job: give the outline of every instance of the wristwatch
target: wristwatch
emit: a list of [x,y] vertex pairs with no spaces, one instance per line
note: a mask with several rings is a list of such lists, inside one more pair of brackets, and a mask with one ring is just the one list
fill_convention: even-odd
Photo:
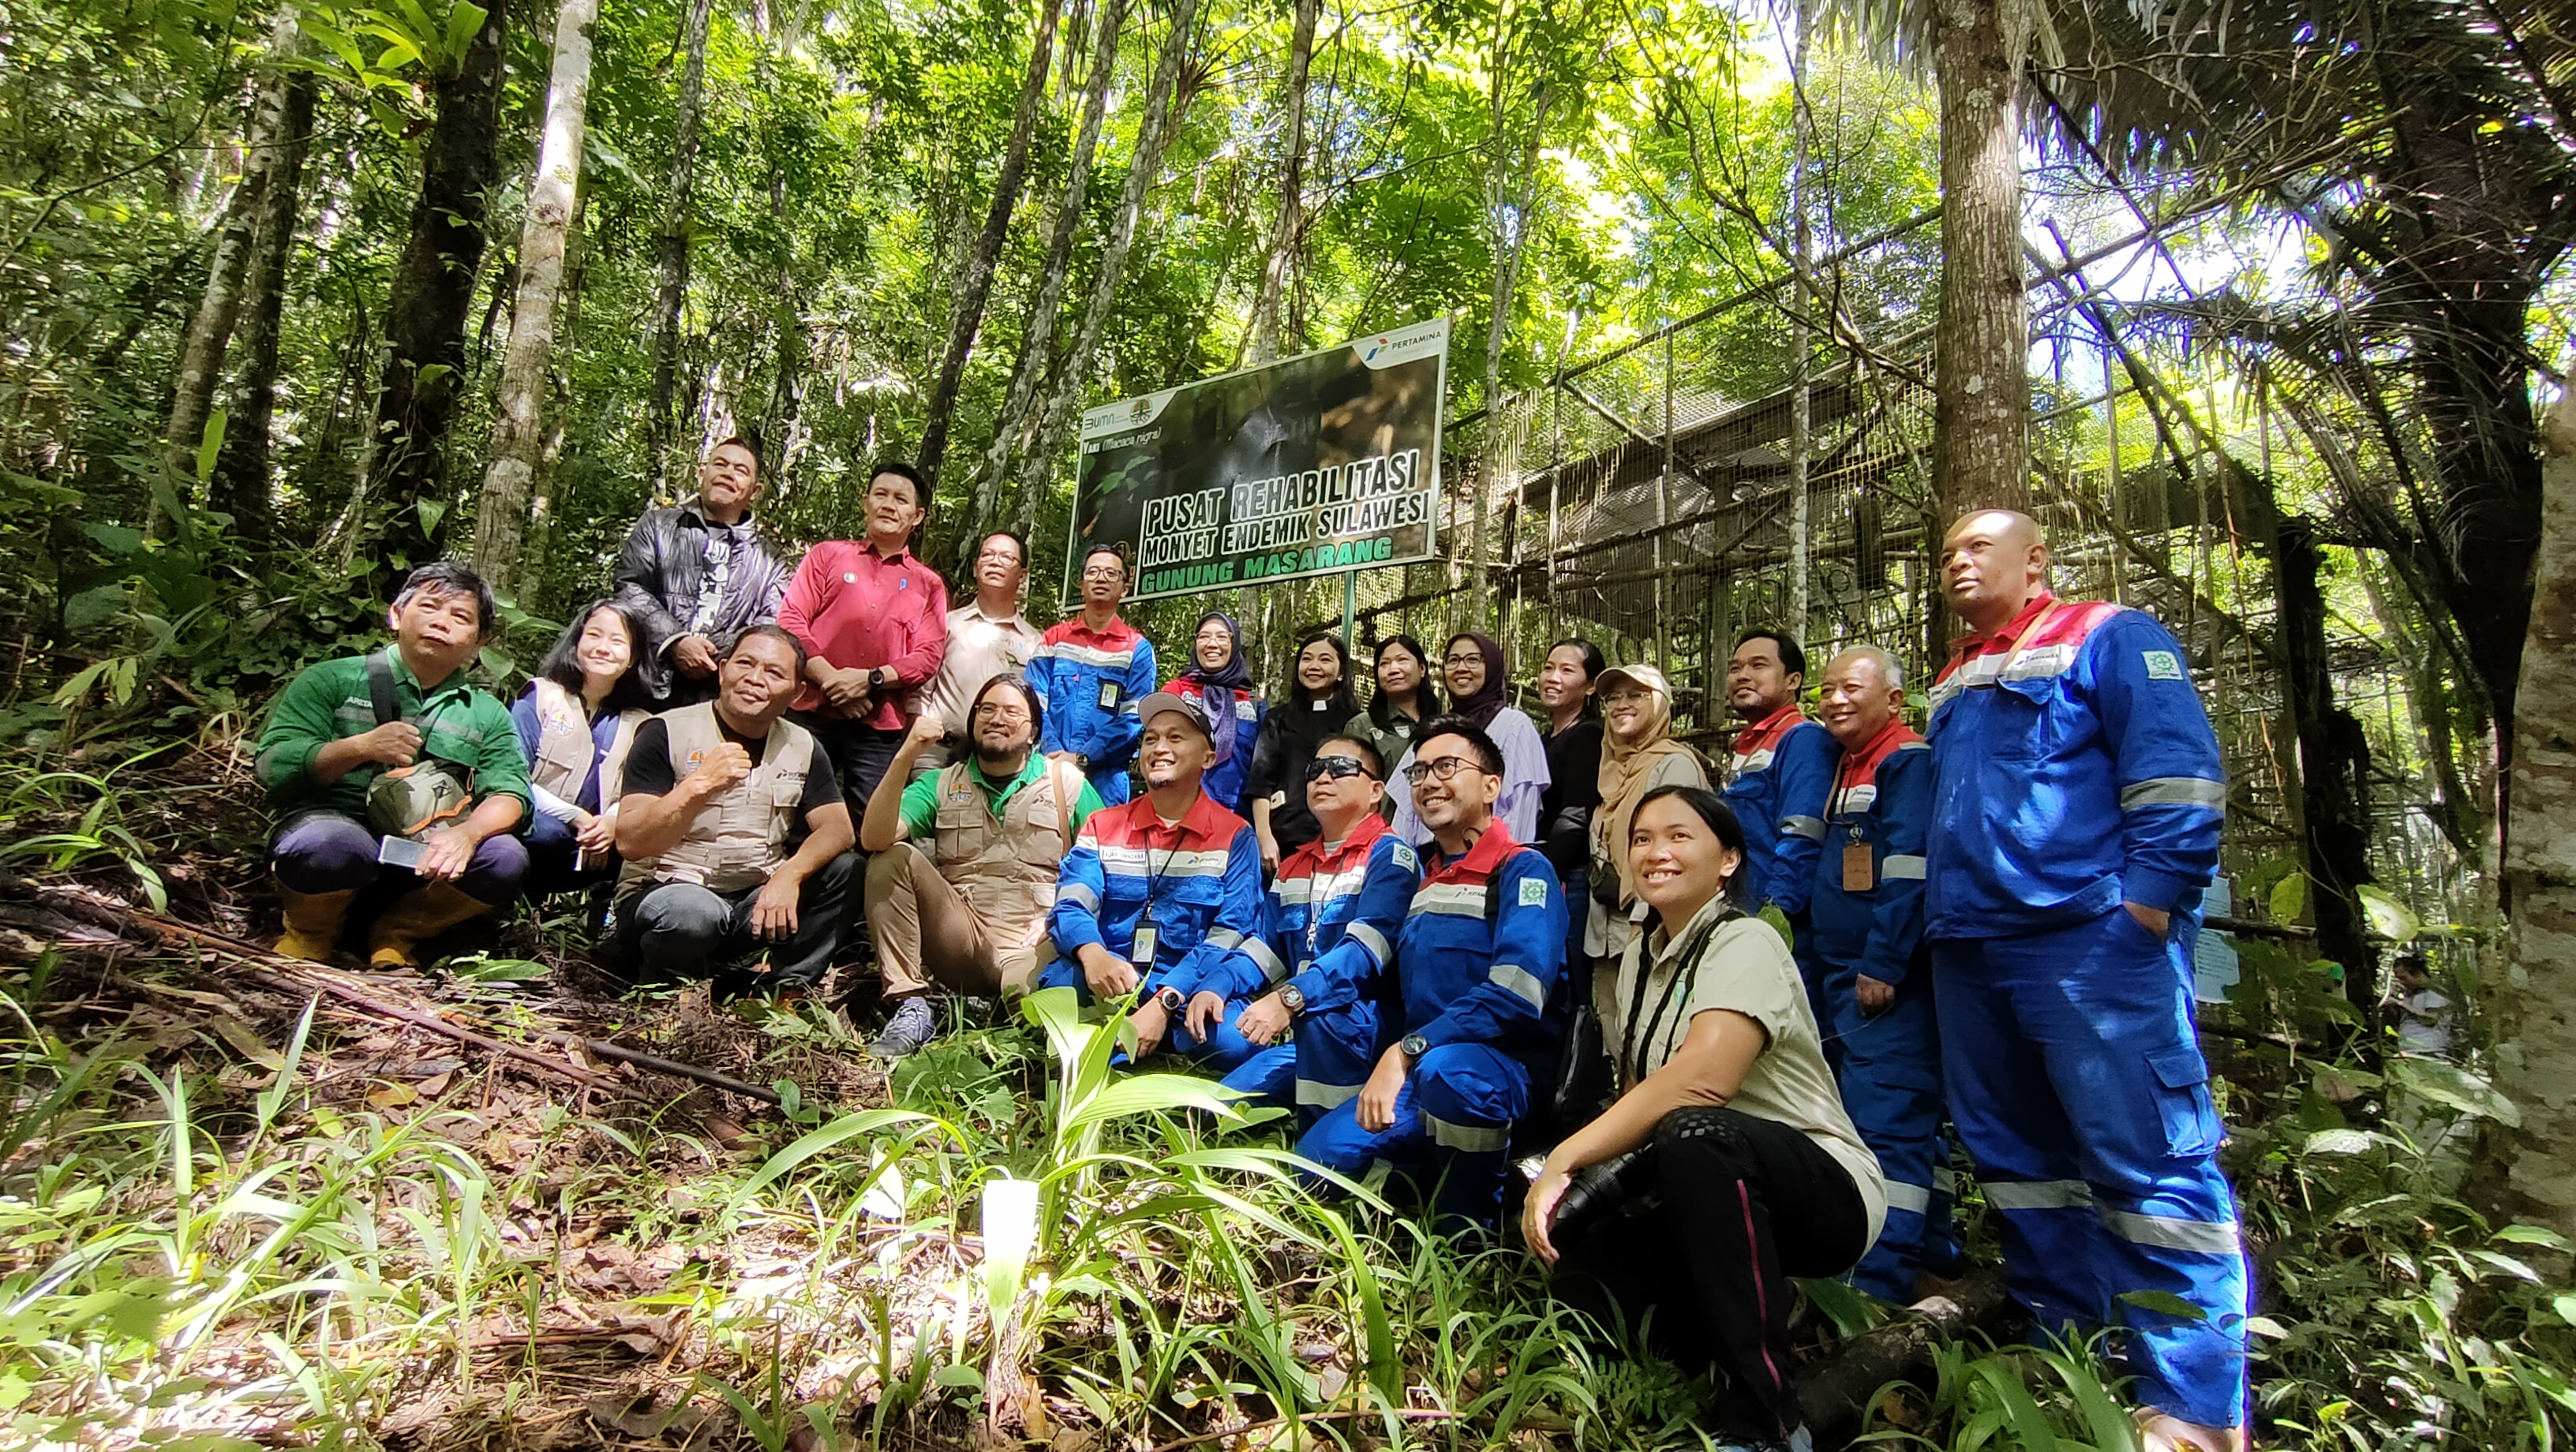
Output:
[[1424,1036],[1418,1033],[1410,1033],[1401,1039],[1398,1046],[1409,1061],[1418,1062],[1429,1050],[1430,1046]]
[[1292,984],[1281,986],[1277,993],[1281,1004],[1293,1015],[1302,1013],[1306,1006],[1305,994]]
[[1185,1008],[1186,1000],[1179,990],[1167,985],[1157,990],[1154,1001],[1168,1013],[1179,1013]]
[[891,671],[884,666],[870,669],[869,676],[869,683],[872,691],[883,692],[892,681]]

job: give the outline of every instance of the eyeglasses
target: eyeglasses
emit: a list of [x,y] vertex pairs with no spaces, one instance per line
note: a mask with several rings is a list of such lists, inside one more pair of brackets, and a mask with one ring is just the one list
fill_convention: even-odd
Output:
[[1332,756],[1314,758],[1306,768],[1305,779],[1310,782],[1328,778],[1338,779],[1364,775],[1374,782],[1378,777],[1368,770],[1362,762],[1352,757]]
[[1086,580],[1116,580],[1125,578],[1125,571],[1123,567],[1089,567],[1082,572],[1082,578]]
[[1447,666],[1472,665],[1480,665],[1484,663],[1481,654],[1474,653],[1461,655],[1454,654],[1446,657],[1443,663]]
[[1435,779],[1444,783],[1448,782],[1462,769],[1488,774],[1480,764],[1464,756],[1448,756],[1433,762],[1417,762],[1405,768],[1403,774],[1409,784],[1417,786],[1427,779]]
[[1624,690],[1603,695],[1602,699],[1604,706],[1645,703],[1649,698],[1649,694],[1641,691]]
[[992,560],[1013,564],[1019,563],[1019,556],[1015,549],[1004,547],[982,550],[977,557],[979,561]]
[[978,708],[975,714],[983,720],[1006,725],[1024,725],[1031,719],[1029,713],[1023,708],[1015,706],[1007,707],[995,705],[986,705]]

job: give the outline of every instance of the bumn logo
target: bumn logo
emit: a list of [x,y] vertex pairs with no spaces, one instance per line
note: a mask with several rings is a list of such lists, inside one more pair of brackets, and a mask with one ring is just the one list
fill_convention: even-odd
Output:
[[1364,363],[1373,361],[1379,352],[1391,345],[1391,338],[1386,335],[1380,335],[1365,355],[1363,359]]

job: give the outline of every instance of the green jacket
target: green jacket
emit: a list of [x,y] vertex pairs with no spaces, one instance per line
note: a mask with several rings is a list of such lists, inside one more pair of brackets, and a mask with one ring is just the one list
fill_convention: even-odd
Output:
[[[321,784],[310,773],[314,755],[327,743],[366,734],[378,725],[367,680],[368,655],[321,662],[300,673],[277,698],[259,741],[255,770],[280,815],[321,808],[365,818],[367,788],[384,768],[372,763],[357,766],[333,784]],[[506,708],[494,695],[470,685],[463,669],[426,694],[397,652],[390,652],[401,715],[422,729],[424,754],[471,770],[470,789],[478,803],[499,795],[517,797],[523,809],[518,827],[525,828],[531,802],[526,761]]]

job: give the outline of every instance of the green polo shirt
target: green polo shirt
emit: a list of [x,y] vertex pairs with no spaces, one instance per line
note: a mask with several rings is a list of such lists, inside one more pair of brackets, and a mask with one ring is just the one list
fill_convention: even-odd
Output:
[[[312,758],[326,743],[367,734],[378,726],[367,677],[368,655],[321,662],[300,673],[277,698],[259,741],[255,768],[273,806],[282,813],[319,808],[365,817],[367,789],[384,767],[364,763],[326,786],[311,775]],[[470,685],[463,669],[425,693],[396,650],[391,663],[401,715],[422,730],[424,754],[472,770],[470,789],[477,801],[511,795],[521,801],[523,828],[530,803],[528,767],[507,709],[494,695]]]
[[[944,772],[933,772],[907,784],[901,803],[902,819],[908,836],[928,838],[934,835],[938,808],[938,783]],[[1047,758],[1033,750],[1016,777],[997,789],[973,756],[966,757],[968,777],[982,792],[988,812],[998,821],[1011,797],[1043,775]],[[1073,811],[1071,830],[1078,832],[1088,817],[1106,806],[1084,774],[1075,771],[1074,776],[1082,782]]]

